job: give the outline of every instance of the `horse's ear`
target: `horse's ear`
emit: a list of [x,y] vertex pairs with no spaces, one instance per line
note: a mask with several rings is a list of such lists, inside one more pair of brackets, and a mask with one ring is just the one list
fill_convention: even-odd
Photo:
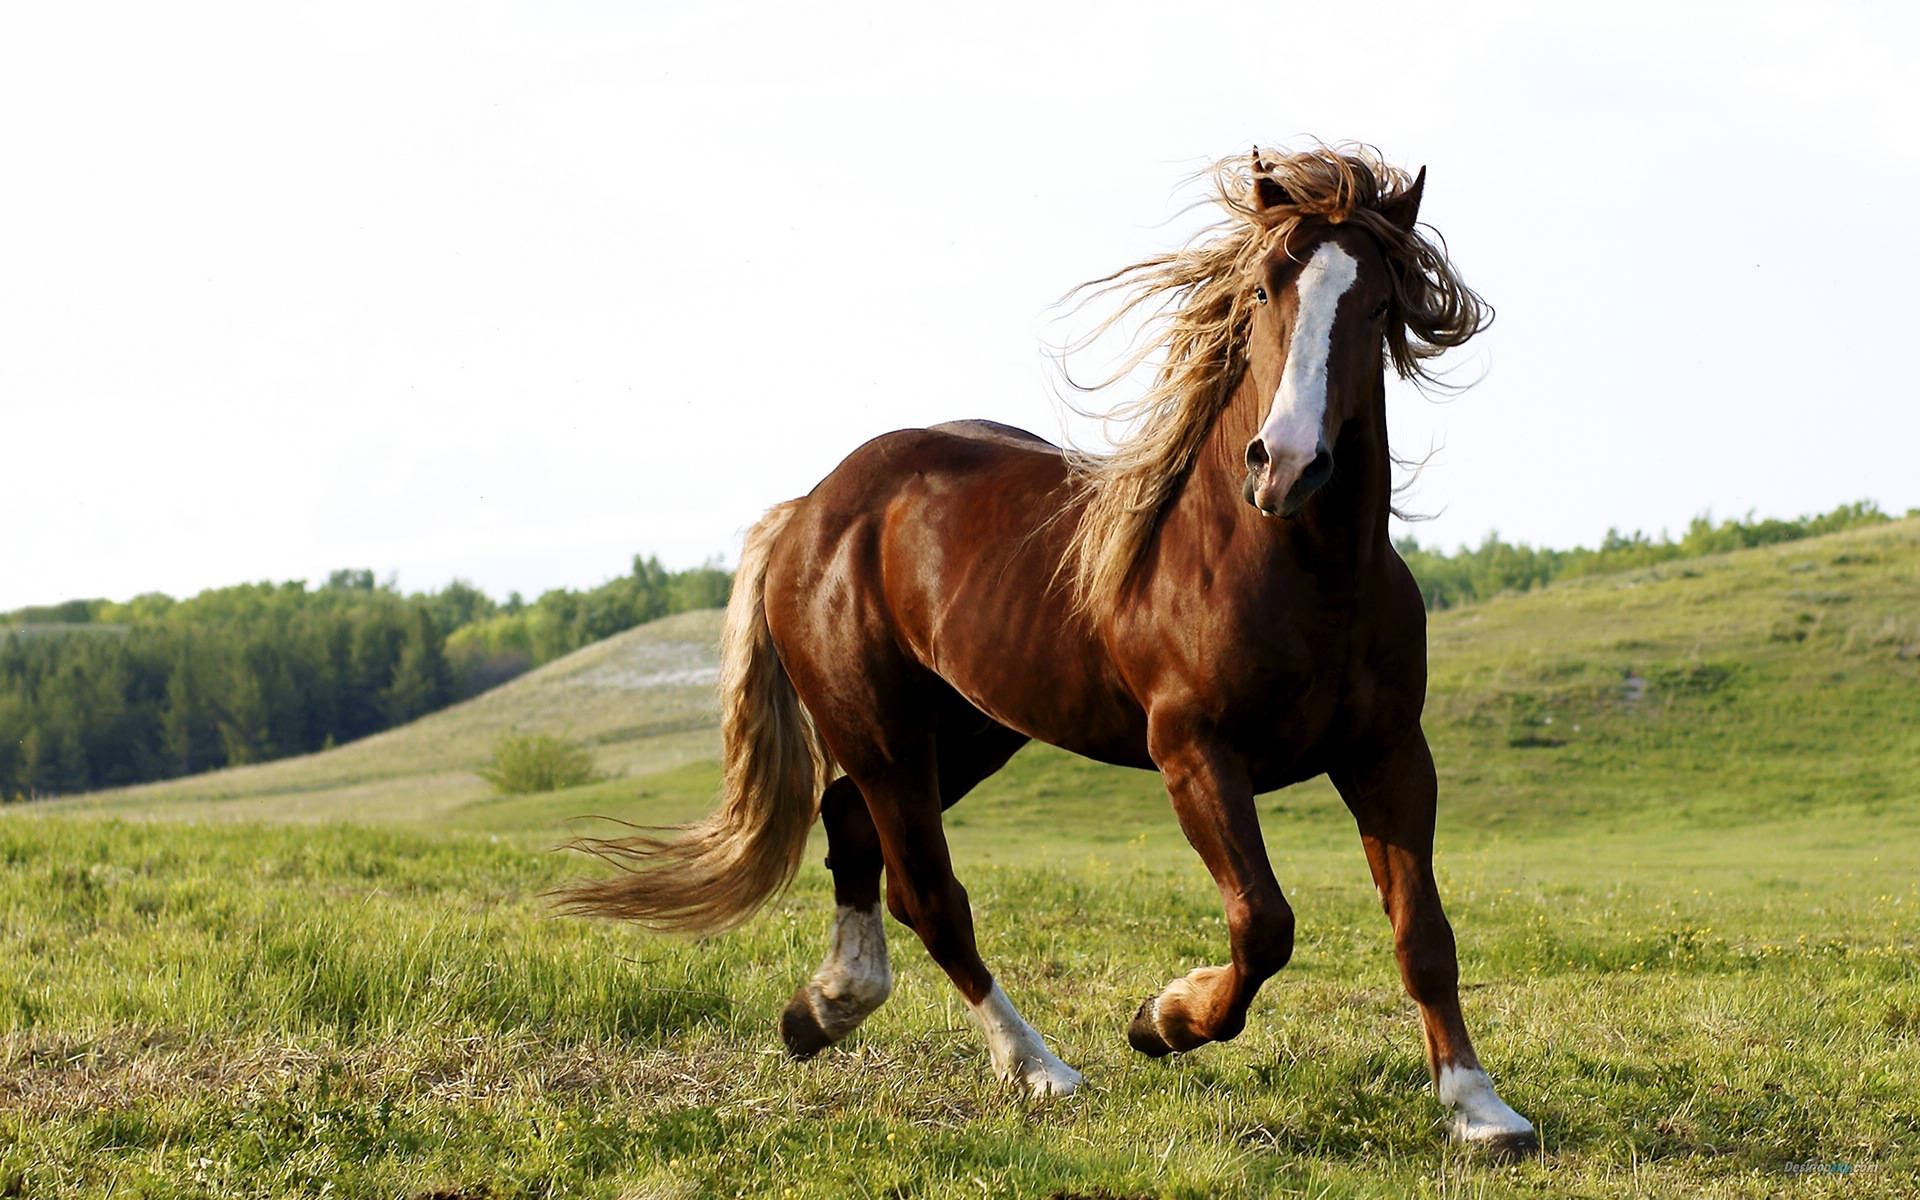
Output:
[[1406,190],[1382,207],[1381,212],[1395,226],[1409,233],[1413,230],[1418,214],[1424,187],[1426,168],[1422,166],[1411,185]]
[[1257,146],[1251,154],[1251,173],[1254,185],[1253,196],[1255,211],[1263,211],[1296,203],[1283,186],[1269,175]]
[[1254,177],[1254,199],[1256,211],[1264,211],[1283,206],[1293,205],[1295,201],[1280,183],[1270,176],[1256,173]]

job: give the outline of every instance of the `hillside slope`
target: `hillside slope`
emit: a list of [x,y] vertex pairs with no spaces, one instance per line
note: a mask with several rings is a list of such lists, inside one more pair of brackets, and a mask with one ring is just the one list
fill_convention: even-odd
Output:
[[1566,583],[1446,613],[1431,624],[1428,721],[1446,790],[1482,819],[1603,817],[1628,821],[1645,806],[1659,806],[1700,822],[1817,811],[1867,813],[1920,798],[1920,519]]
[[[1697,823],[1816,812],[1876,812],[1920,800],[1920,519],[1569,582],[1437,614],[1431,619],[1428,730],[1442,774],[1444,822],[1493,828],[1590,820],[1630,823],[1654,807]],[[547,801],[488,802],[487,822],[537,824],[588,808],[640,820],[679,819],[710,804],[716,777],[715,651],[718,611],[670,617],[595,645],[471,701],[407,726],[314,756],[69,800],[60,807],[289,819],[434,819],[479,806],[487,789],[474,773],[499,733],[512,728],[566,733],[592,746],[602,768],[625,777]],[[950,824],[1005,820],[1037,830],[1090,816],[1124,837],[1123,812],[1160,824],[1165,807],[1154,775],[1106,768],[1034,746],[950,815]],[[1329,788],[1317,783],[1293,790],[1265,807],[1305,817],[1339,807]]]
[[662,618],[579,650],[472,699],[392,730],[320,753],[58,801],[59,808],[164,813],[171,816],[342,820],[430,818],[487,794],[489,788],[476,774],[500,734],[513,730],[561,734],[590,746],[603,773],[648,774],[717,755],[717,648],[722,611],[704,610]]

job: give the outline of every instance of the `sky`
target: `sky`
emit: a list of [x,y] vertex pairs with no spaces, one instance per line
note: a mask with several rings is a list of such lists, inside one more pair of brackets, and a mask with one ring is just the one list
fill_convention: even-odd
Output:
[[1446,360],[1469,389],[1438,400],[1396,383],[1388,401],[1397,450],[1433,456],[1405,503],[1434,519],[1395,530],[1448,548],[1489,534],[1552,546],[1596,543],[1609,528],[1680,533],[1695,514],[1791,516],[1868,498],[1897,513],[1920,504],[1920,418],[1904,317],[1919,269],[1918,10],[1896,4],[1208,4],[1185,16],[1166,4],[334,3],[17,4],[0,9],[0,607],[128,596],[368,568],[412,591],[466,578],[496,596],[597,585],[651,553],[673,568],[736,558],[741,534],[767,506],[806,492],[860,441],[891,429],[977,415],[1098,447],[1101,427],[1065,413],[1051,347],[1081,328],[1056,303],[1072,285],[1183,241],[1208,221],[1190,177],[1209,160],[1249,148],[1355,138],[1429,175],[1422,217],[1443,235],[1462,274],[1498,311],[1493,328]]

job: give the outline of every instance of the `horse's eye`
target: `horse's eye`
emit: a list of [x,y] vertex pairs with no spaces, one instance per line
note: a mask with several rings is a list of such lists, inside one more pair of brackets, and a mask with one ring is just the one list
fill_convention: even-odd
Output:
[[1384,300],[1370,313],[1369,320],[1377,322],[1386,315],[1390,305],[1390,300]]
[[1257,302],[1263,304],[1268,303],[1268,295],[1264,286],[1256,285],[1255,294]]

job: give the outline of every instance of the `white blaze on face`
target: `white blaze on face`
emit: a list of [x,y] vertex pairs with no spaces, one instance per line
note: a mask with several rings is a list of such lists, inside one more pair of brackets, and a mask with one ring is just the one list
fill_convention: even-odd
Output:
[[1336,243],[1322,242],[1302,268],[1296,283],[1298,305],[1282,375],[1266,420],[1258,435],[1275,470],[1296,473],[1312,460],[1320,444],[1327,406],[1328,364],[1332,331],[1339,301],[1356,281],[1358,263]]

